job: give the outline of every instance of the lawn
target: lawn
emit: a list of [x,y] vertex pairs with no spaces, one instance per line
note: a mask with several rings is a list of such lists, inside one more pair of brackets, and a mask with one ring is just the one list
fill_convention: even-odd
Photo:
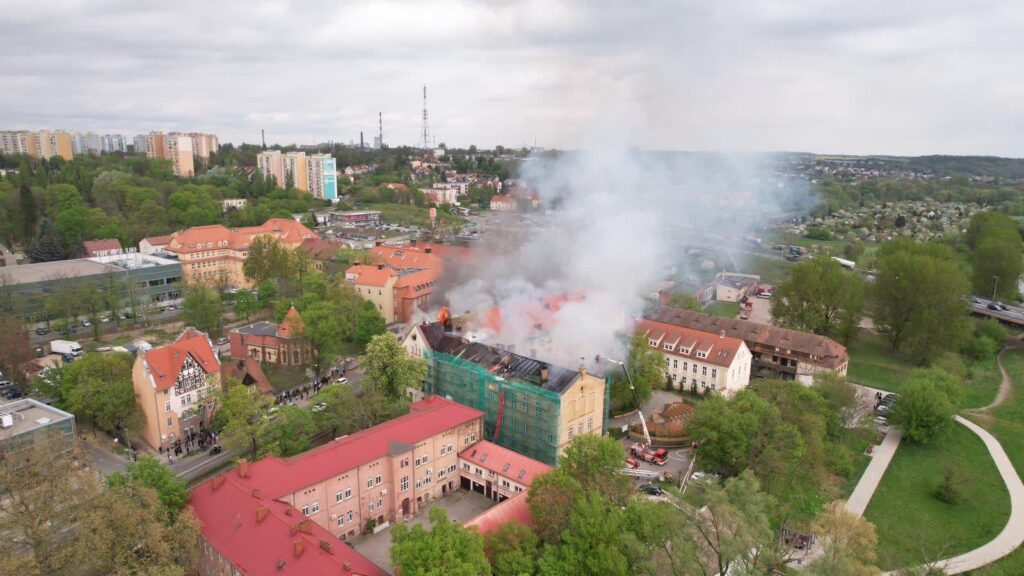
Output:
[[739,314],[740,308],[738,304],[726,302],[713,302],[704,309],[704,312],[717,316],[727,318],[734,318]]
[[851,381],[866,386],[892,392],[898,392],[915,366],[901,357],[892,352],[887,342],[880,335],[867,332],[860,332],[852,345],[847,348],[850,356],[850,364],[848,370],[848,376]]
[[[929,445],[916,444],[904,439],[865,512],[865,517],[875,524],[878,536],[879,566],[884,569],[893,569],[936,560],[969,551],[989,541],[1001,531],[1009,516],[1009,495],[981,439],[964,426],[954,425],[947,434]],[[961,475],[962,500],[957,504],[947,504],[934,496],[947,467],[954,467]]]
[[742,268],[743,273],[755,274],[760,276],[762,282],[772,285],[776,285],[784,281],[789,279],[789,267],[791,263],[780,259],[756,256],[745,254],[739,255],[738,253],[737,258]]
[[840,443],[848,448],[853,456],[853,467],[850,474],[839,487],[840,493],[839,497],[844,499],[849,498],[871,460],[865,453],[869,445],[876,445],[881,442],[882,434],[873,426],[866,426],[847,430]]
[[[997,437],[1012,462],[1018,474],[1024,475],[1024,351],[1009,351],[1003,355],[1003,362],[1014,384],[1014,388],[1004,404],[990,412],[991,417],[973,416],[973,420]],[[970,573],[974,576],[1013,576],[1024,574],[1024,549],[1019,548],[1010,555],[988,566]]]
[[975,362],[969,369],[969,377],[965,387],[965,396],[964,407],[969,409],[983,407],[989,404],[994,400],[1000,386],[1001,376],[995,355],[991,358]]

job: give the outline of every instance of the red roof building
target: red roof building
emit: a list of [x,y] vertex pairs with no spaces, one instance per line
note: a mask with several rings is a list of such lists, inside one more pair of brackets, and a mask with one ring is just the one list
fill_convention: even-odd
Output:
[[635,330],[646,335],[648,345],[662,354],[666,359],[664,372],[667,380],[677,389],[732,394],[749,384],[752,356],[743,340],[720,333],[716,334],[642,318],[636,323]]
[[146,351],[137,355],[133,370],[133,387],[145,419],[141,437],[152,447],[171,447],[200,431],[212,415],[211,395],[220,385],[221,364],[206,333],[187,327],[173,343]]
[[387,323],[411,321],[416,309],[426,309],[434,289],[437,278],[444,272],[444,260],[434,253],[431,245],[420,246],[415,241],[405,246],[375,246],[368,259],[371,263],[354,265],[345,271],[346,280],[359,295],[375,304]]
[[83,247],[86,257],[94,257],[116,255],[123,254],[124,252],[119,239],[102,239],[100,240],[88,240],[83,242]]
[[252,358],[259,362],[289,366],[304,366],[313,360],[314,351],[307,339],[303,337],[304,323],[297,309],[293,305],[280,325],[264,321],[233,329],[229,332],[230,352],[233,359]]

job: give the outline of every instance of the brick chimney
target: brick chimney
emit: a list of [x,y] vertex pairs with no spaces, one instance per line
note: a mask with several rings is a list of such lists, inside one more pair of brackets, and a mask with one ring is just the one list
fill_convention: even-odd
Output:
[[410,242],[410,246],[415,247],[417,246],[417,240],[415,239],[411,239]]
[[725,330],[721,330],[720,333],[720,338],[724,338],[726,336],[726,332]]
[[300,532],[307,534],[312,534],[312,520],[306,519],[300,522],[298,527]]
[[265,519],[269,512],[268,508],[264,506],[257,509],[256,514],[256,518],[257,524],[261,522]]
[[252,491],[252,496],[257,499],[259,499],[261,494],[259,488],[253,488]]
[[327,540],[323,538],[320,538],[319,545],[321,549],[328,553],[333,553],[333,547],[331,543]]
[[225,476],[217,476],[212,480],[211,485],[213,490],[216,491],[220,486],[224,484],[225,480]]
[[297,539],[293,541],[293,546],[294,554],[295,558],[299,558],[302,554],[304,550],[304,544],[302,539]]
[[246,478],[250,477],[250,465],[247,459],[243,458],[238,461],[238,473],[241,478]]
[[381,263],[378,263],[377,265],[377,269],[379,270],[383,270],[385,268],[385,264]]
[[432,247],[426,247],[424,251],[427,254],[431,254],[432,252]]

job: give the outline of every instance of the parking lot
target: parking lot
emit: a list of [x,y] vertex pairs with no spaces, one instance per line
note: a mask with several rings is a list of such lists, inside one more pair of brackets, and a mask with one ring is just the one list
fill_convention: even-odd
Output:
[[[441,507],[446,510],[449,519],[456,522],[463,523],[471,519],[493,506],[495,502],[484,496],[475,492],[461,490],[434,501],[430,505]],[[363,537],[352,541],[353,548],[358,552],[389,572],[394,573],[389,554],[392,540],[390,527],[378,533]],[[428,507],[423,507],[418,515],[404,522],[409,526],[422,525],[427,528],[431,528],[428,516]]]

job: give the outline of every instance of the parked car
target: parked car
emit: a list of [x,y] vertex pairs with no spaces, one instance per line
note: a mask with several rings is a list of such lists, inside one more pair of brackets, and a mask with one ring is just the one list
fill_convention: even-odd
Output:
[[348,381],[347,377],[341,377],[334,381],[338,384],[346,384],[349,382]]
[[10,387],[2,392],[2,395],[5,399],[12,400],[18,399],[24,397],[24,392],[20,388],[14,387]]
[[87,320],[83,320],[81,324],[82,327],[90,327],[92,326],[92,322],[90,320],[86,319]]
[[1010,311],[1010,309],[1006,304],[999,302],[997,302],[997,306],[998,305],[1000,310],[1005,311]]
[[987,309],[997,311],[1002,311],[1002,309],[998,303],[992,302],[987,305]]
[[691,475],[690,480],[693,481],[699,481],[707,479],[720,479],[720,475],[716,473],[703,471],[696,471]]
[[638,487],[638,491],[642,492],[649,495],[655,496],[659,496],[665,493],[658,485],[654,484],[645,484]]
[[229,343],[229,339],[226,337],[222,337],[217,340],[217,344],[220,345],[225,345]]
[[982,303],[981,299],[976,296],[971,295],[973,296],[970,296],[970,302],[975,303],[973,304],[978,304]]
[[35,333],[40,336],[48,334],[50,331],[46,328],[42,327],[35,329]]
[[327,403],[319,403],[312,407],[312,412],[316,413],[324,411],[327,407]]

